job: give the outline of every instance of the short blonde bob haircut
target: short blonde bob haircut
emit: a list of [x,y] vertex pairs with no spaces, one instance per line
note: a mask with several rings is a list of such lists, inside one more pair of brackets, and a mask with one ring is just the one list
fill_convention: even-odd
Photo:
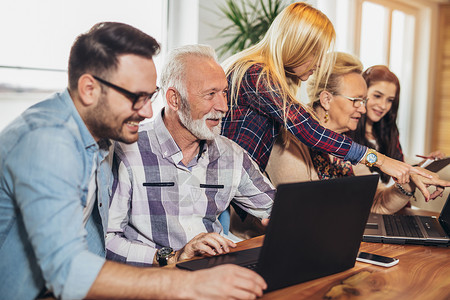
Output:
[[342,76],[352,73],[362,74],[363,70],[363,66],[360,60],[355,56],[347,53],[341,52],[337,52],[333,53],[328,53],[335,58],[335,63],[330,73],[328,80],[324,80],[323,78],[319,78],[316,74],[312,75],[308,82],[307,86],[307,90],[309,101],[309,105],[315,108],[320,104],[319,100],[321,92],[326,91],[334,95],[339,94],[340,92],[342,81]]
[[223,64],[227,77],[230,76],[230,103],[236,103],[243,76],[250,67],[258,62],[264,68],[258,79],[267,78],[268,88],[280,95],[283,101],[282,106],[284,113],[288,103],[302,103],[295,98],[301,83],[299,78],[293,74],[293,69],[303,64],[312,58],[308,71],[317,66],[317,75],[326,79],[334,62],[333,58],[326,54],[334,49],[335,31],[331,22],[322,12],[303,2],[297,2],[286,7],[274,20],[264,37],[259,43],[228,58]]

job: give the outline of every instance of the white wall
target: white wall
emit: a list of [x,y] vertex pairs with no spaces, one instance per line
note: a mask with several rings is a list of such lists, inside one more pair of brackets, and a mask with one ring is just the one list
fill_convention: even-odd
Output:
[[[167,19],[164,14],[165,8],[165,0],[134,0],[126,3],[121,0],[83,0],[71,1],[49,0],[41,1],[15,0],[13,1],[0,1],[0,10],[2,14],[0,21],[0,35],[2,39],[2,44],[0,48],[0,66],[19,67],[47,68],[62,70],[62,72],[54,72],[8,68],[0,68],[0,83],[8,84],[13,87],[19,87],[28,91],[20,93],[0,92],[0,131],[24,110],[35,103],[45,99],[50,92],[33,92],[28,88],[36,88],[51,91],[61,91],[67,87],[67,65],[70,49],[76,36],[86,31],[96,23],[102,21],[113,21],[124,22],[136,27],[156,38],[164,47],[167,43],[162,40],[162,19]],[[198,21],[198,14],[192,14],[188,7],[182,7],[184,11]],[[161,66],[162,55],[155,58],[157,69]],[[189,0],[177,1],[186,6]]]
[[199,38],[199,18],[200,20],[199,11],[199,0],[168,0],[169,5],[168,10],[169,10],[168,29],[167,49],[170,51],[172,49],[182,45],[193,44],[197,43]]
[[[216,49],[227,40],[223,38],[220,38],[217,36],[222,29],[231,24],[229,21],[224,18],[220,12],[219,7],[223,5],[225,1],[223,0],[199,0],[199,17],[198,40],[199,43],[211,45],[215,49]],[[219,61],[222,61],[227,58],[231,54],[227,54],[222,57],[219,57]]]
[[[406,154],[410,155],[426,153],[431,150],[428,146],[431,134],[431,119],[433,112],[433,90],[426,87],[432,86],[434,81],[436,36],[432,29],[437,27],[437,5],[424,0],[404,1],[422,8],[421,18],[417,41],[415,49],[417,53],[416,59],[412,62],[414,66],[414,85],[412,89],[413,96],[412,107],[407,108],[408,118],[400,117],[399,122],[402,140]],[[181,45],[198,43],[209,44],[215,49],[223,43],[224,39],[216,37],[220,30],[229,25],[228,21],[221,16],[218,6],[224,5],[224,0],[167,0],[167,7],[168,14],[162,18],[167,27],[167,34],[163,34],[166,38],[159,38],[162,45],[162,53],[157,59],[157,68],[159,73],[167,51]],[[338,32],[345,33],[337,35],[337,50],[354,53],[355,47],[353,32],[354,23],[352,18],[342,23],[342,11],[349,10],[351,14],[358,0],[311,0],[307,2],[321,10],[330,18]],[[22,111],[24,104],[10,105],[0,99],[0,120],[0,130],[4,127],[3,123],[8,122]],[[299,97],[301,101],[308,103],[303,84]],[[155,104],[155,112],[163,106],[163,102],[160,98]],[[27,100],[30,105],[40,99]],[[230,55],[225,55],[218,60],[222,61]],[[11,98],[11,95],[3,95],[3,98],[7,97]],[[151,11],[147,14],[151,16]]]

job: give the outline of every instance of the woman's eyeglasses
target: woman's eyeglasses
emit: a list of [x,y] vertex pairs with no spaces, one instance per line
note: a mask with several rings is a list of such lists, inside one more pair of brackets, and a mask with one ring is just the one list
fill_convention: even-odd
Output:
[[369,98],[367,98],[349,97],[344,95],[338,94],[334,95],[336,96],[340,96],[345,98],[353,102],[353,106],[356,108],[358,108],[362,106],[366,106],[368,99]]

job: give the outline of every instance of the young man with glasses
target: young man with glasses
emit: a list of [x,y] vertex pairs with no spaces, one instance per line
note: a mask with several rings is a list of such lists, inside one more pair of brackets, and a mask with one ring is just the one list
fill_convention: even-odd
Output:
[[0,256],[0,295],[6,299],[34,299],[50,294],[63,299],[124,299],[169,298],[214,299],[222,297],[251,298],[261,295],[266,283],[255,273],[238,267],[226,266],[199,272],[189,272],[132,267],[105,260],[105,242],[112,177],[108,152],[111,139],[133,144],[138,138],[138,126],[141,121],[152,116],[151,102],[156,92],[156,70],[152,57],[159,52],[159,46],[153,38],[126,24],[106,22],[97,24],[88,32],[79,36],[72,47],[69,62],[69,88],[30,108],[0,133]]

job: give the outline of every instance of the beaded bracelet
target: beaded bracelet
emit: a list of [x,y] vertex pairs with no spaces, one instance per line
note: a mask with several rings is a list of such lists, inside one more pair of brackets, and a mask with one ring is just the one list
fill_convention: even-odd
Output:
[[398,188],[401,193],[409,197],[410,197],[414,195],[414,192],[409,192],[404,189],[399,183],[396,183],[396,187]]

